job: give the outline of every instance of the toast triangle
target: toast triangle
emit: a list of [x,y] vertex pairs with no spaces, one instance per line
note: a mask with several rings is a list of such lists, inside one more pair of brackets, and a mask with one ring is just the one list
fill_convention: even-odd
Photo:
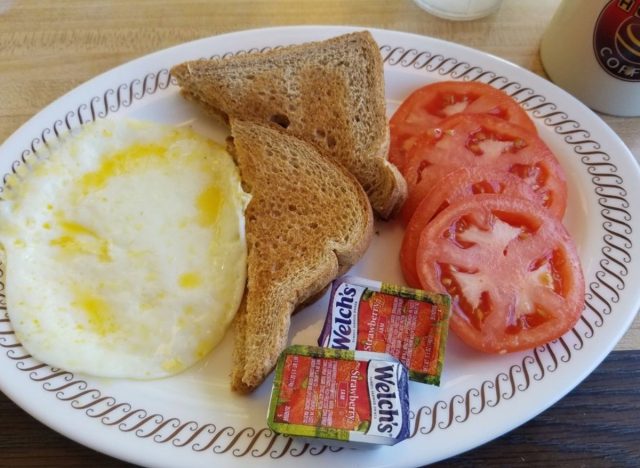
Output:
[[287,346],[291,314],[304,302],[320,293],[334,278],[343,273],[361,257],[370,243],[373,227],[373,214],[366,195],[354,177],[340,166],[322,155],[310,145],[280,130],[250,122],[231,119],[231,130],[233,141],[230,147],[239,167],[243,184],[252,197],[246,211],[246,231],[248,251],[248,274],[244,300],[234,323],[235,335],[231,389],[243,393],[251,391],[259,385],[273,368],[282,350]]
[[324,155],[337,161],[356,177],[369,197],[373,209],[383,219],[391,218],[407,197],[406,183],[399,171],[387,159],[389,133],[385,111],[384,82],[382,62],[378,47],[368,30],[343,35],[323,41],[278,48],[262,53],[243,54],[221,59],[189,61],[176,66],[170,71],[178,82],[185,97],[203,105],[208,112],[228,122],[229,117],[251,120],[283,129],[288,133],[308,142]]

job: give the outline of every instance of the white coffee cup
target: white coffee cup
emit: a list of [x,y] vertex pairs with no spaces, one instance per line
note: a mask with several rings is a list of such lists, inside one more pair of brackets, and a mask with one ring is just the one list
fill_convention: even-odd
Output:
[[618,116],[640,116],[640,0],[563,0],[543,36],[540,48],[540,56],[545,70],[552,81],[572,94],[594,110]]

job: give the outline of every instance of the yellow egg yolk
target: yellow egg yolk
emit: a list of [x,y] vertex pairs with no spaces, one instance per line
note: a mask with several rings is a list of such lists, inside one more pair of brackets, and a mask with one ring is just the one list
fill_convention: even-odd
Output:
[[198,221],[201,226],[212,226],[216,223],[223,201],[223,197],[219,188],[215,185],[210,185],[201,192],[197,199],[196,203],[198,210]]
[[118,328],[111,308],[105,300],[98,296],[82,290],[77,290],[74,294],[74,300],[72,304],[80,309],[85,314],[90,329],[99,335],[104,336],[115,332]]
[[65,252],[72,254],[84,254],[93,255],[99,258],[103,262],[107,262],[111,261],[109,246],[109,241],[103,239],[90,229],[76,222],[59,219],[58,223],[61,228],[63,233],[61,236],[51,240],[50,245],[59,247]]
[[201,285],[202,281],[201,277],[198,273],[194,272],[188,272],[183,274],[179,276],[178,282],[179,286],[186,289],[192,289],[197,287]]
[[165,145],[149,143],[143,144],[136,143],[105,158],[100,166],[96,171],[85,174],[80,181],[80,186],[85,194],[93,190],[99,189],[104,187],[109,179],[115,176],[131,172],[134,168],[138,167],[151,159],[165,158],[167,154],[167,149]]

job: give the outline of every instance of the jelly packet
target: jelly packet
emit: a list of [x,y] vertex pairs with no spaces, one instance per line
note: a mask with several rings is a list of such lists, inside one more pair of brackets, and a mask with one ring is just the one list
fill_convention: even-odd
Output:
[[330,445],[368,446],[372,444],[393,445],[409,436],[409,411],[407,370],[401,363],[389,355],[351,350],[341,350],[302,345],[289,346],[281,355],[276,367],[267,421],[270,428],[280,434],[310,438],[320,438]]
[[404,364],[408,368],[410,380],[439,386],[443,365],[450,313],[450,297],[445,294],[432,293],[420,290],[352,276],[337,278],[333,283],[329,308],[326,320],[318,342],[319,346],[348,350],[357,350],[388,353]]

